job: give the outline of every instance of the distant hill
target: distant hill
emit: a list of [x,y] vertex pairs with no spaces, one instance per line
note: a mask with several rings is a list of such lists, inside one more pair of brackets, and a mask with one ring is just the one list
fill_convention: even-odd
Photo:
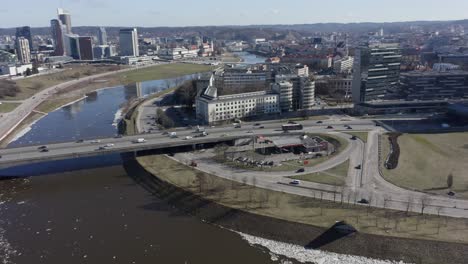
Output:
[[[306,24],[282,25],[260,25],[238,26],[208,26],[186,27],[137,27],[140,34],[156,35],[160,36],[187,35],[198,33],[202,35],[211,36],[220,39],[232,39],[249,40],[254,37],[259,38],[267,38],[271,39],[279,35],[291,35],[296,37],[313,35],[315,33],[337,32],[362,33],[378,30],[383,27],[387,33],[402,32],[404,28],[411,26],[419,26],[427,30],[437,30],[450,25],[460,25],[468,28],[468,20],[460,20],[456,21],[422,21],[402,22],[380,23],[364,22],[366,23],[328,23]],[[82,35],[96,35],[98,27],[88,26],[73,27],[74,33]],[[50,27],[31,28],[32,34],[45,35],[50,34]],[[15,28],[0,28],[0,35],[15,35]],[[106,27],[109,36],[116,36],[121,27]]]

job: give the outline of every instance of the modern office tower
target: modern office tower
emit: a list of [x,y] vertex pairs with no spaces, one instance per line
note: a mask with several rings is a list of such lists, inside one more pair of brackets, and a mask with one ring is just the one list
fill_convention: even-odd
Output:
[[279,98],[280,108],[282,112],[287,112],[292,111],[294,110],[293,105],[293,85],[291,82],[287,81],[282,81],[278,83],[274,83],[272,86],[272,90],[276,93],[279,94]]
[[51,22],[51,33],[53,41],[54,49],[54,55],[57,56],[62,56],[65,54],[64,39],[64,35],[65,35],[62,29],[62,23],[57,19],[52,19]]
[[121,29],[119,33],[120,41],[120,55],[123,56],[139,56],[138,38],[137,29],[135,28],[128,28],[124,29]]
[[18,59],[22,64],[26,64],[30,63],[31,59],[30,51],[29,46],[29,40],[23,37],[19,37],[16,41],[16,50],[18,58]]
[[365,47],[360,47],[356,49],[356,55],[354,59],[353,76],[353,86],[352,90],[354,103],[357,104],[373,101],[390,99],[394,99],[396,95],[399,81],[401,58],[402,58],[401,51],[398,44],[373,44]]
[[92,38],[88,36],[80,36],[79,38],[78,36],[79,55],[79,59],[82,60],[93,60],[93,53]]
[[57,9],[58,17],[61,22],[66,28],[66,34],[70,34],[72,33],[71,16],[69,12],[61,8],[59,8]]
[[98,39],[99,45],[107,45],[107,33],[105,28],[104,27],[100,27],[98,30]]
[[98,45],[93,47],[93,53],[94,59],[100,60],[105,58],[109,58],[111,55],[111,50],[109,45]]
[[29,26],[22,26],[24,27],[20,27],[16,28],[16,37],[17,39],[21,37],[23,37],[28,40],[29,44],[29,48],[31,52],[33,49],[33,44],[32,39],[31,30]]
[[65,34],[64,41],[65,53],[66,55],[71,57],[74,59],[78,60],[80,59],[79,40],[79,35],[75,34]]

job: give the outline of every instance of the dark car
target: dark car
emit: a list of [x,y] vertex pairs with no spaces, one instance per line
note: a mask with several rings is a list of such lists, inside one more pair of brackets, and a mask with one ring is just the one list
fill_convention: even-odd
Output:
[[42,146],[38,147],[38,151],[39,150],[47,149],[47,146]]
[[325,128],[329,129],[333,129],[333,126],[328,126]]
[[75,142],[77,143],[83,143],[85,141],[82,139],[80,139]]
[[262,124],[258,123],[255,123],[254,126],[260,126]]
[[41,148],[40,152],[48,152],[50,151],[46,148],[42,149]]
[[363,198],[364,199],[359,200],[358,203],[365,204],[369,204],[369,201],[368,200]]
[[349,130],[353,128],[351,126],[347,126],[348,131]]
[[264,126],[260,126],[259,129],[264,129]]
[[380,127],[381,126],[380,123],[375,123],[375,126]]
[[452,191],[451,191],[446,194],[450,196],[455,196],[455,193]]
[[2,157],[2,155],[0,155],[0,160]]
[[359,170],[363,167],[361,165],[357,165],[355,168],[355,169]]
[[301,173],[305,172],[305,169],[303,168],[301,168],[297,170],[296,173]]
[[324,123],[322,122],[324,121],[318,121],[315,123],[320,124]]
[[353,135],[351,138],[351,140],[357,140],[357,137]]

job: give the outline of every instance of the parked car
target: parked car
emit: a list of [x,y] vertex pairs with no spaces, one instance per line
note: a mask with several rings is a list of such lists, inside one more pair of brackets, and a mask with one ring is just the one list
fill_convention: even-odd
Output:
[[298,180],[294,180],[289,183],[292,185],[299,185],[300,183],[300,181]]
[[446,194],[453,197],[454,195],[455,197],[455,192],[451,191]]
[[358,203],[365,204],[369,204],[369,201],[366,199],[362,198],[362,199],[358,201]]
[[301,168],[297,170],[296,173],[301,173],[305,172],[305,169],[303,168]]
[[355,169],[359,170],[363,167],[361,165],[357,165],[355,168]]

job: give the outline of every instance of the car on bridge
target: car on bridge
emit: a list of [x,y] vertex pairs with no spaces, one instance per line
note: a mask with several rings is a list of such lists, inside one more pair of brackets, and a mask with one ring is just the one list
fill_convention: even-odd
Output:
[[47,146],[41,146],[37,148],[39,149],[37,150],[47,149]]
[[43,152],[48,152],[50,151],[46,148],[42,149],[39,151],[45,153]]
[[300,183],[300,181],[298,180],[294,180],[289,183],[292,185],[299,185]]
[[101,142],[100,140],[93,140],[91,141],[90,142],[90,143],[95,144],[97,144]]

